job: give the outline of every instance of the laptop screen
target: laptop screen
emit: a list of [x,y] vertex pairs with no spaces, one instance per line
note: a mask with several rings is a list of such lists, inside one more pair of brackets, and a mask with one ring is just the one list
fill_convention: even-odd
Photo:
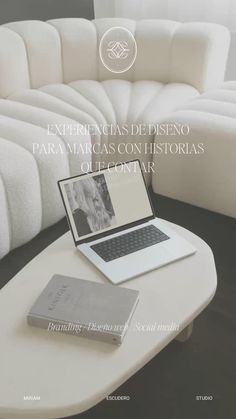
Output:
[[149,199],[140,166],[139,161],[132,161],[95,172],[59,181],[59,185],[66,210],[74,238],[76,242],[82,240],[95,236],[104,232],[124,226],[153,216],[152,208]]

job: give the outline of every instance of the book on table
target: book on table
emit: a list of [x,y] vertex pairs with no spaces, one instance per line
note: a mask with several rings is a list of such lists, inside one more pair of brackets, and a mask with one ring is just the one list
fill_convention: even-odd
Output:
[[139,298],[139,292],[135,290],[108,284],[103,284],[92,281],[56,274],[52,278],[42,292],[33,305],[28,314],[27,319],[29,325],[46,329],[50,332],[60,332],[67,333],[116,344],[121,344],[127,330]]

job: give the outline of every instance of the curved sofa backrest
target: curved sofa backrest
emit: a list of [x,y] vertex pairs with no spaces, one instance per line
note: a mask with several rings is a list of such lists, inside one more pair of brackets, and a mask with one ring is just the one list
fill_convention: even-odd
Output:
[[[164,83],[173,82],[188,83],[202,92],[209,88],[214,87],[223,81],[230,39],[228,30],[220,25],[204,23],[180,23],[172,21],[156,20],[141,20],[136,22],[128,19],[108,18],[91,21],[78,18],[65,18],[46,22],[38,21],[26,21],[9,23],[0,27],[0,97],[7,97],[17,90],[28,88],[36,88],[53,83],[68,83],[75,80],[84,79],[104,80],[114,78],[120,78],[132,81],[144,79],[160,81]],[[105,68],[100,59],[98,54],[100,40],[105,31],[113,26],[121,26],[130,30],[136,39],[137,45],[137,59],[129,71],[119,74],[111,72]]]

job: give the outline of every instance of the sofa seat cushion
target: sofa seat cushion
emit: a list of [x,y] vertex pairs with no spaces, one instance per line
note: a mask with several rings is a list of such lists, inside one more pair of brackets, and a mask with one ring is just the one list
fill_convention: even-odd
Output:
[[45,86],[37,90],[34,89],[24,90],[11,95],[10,100],[18,101],[59,113],[65,115],[82,123],[96,122],[100,124],[114,124],[135,123],[139,122],[148,123],[156,123],[162,119],[168,113],[182,106],[191,99],[199,95],[199,92],[193,87],[189,85],[181,83],[171,83],[167,84],[151,81],[138,81],[133,83],[125,80],[108,80],[101,82],[90,80],[80,80],[69,84],[53,84]]
[[169,115],[164,122],[189,125],[189,134],[176,137],[162,136],[162,142],[167,144],[167,153],[157,153],[154,157],[154,164],[157,172],[153,175],[152,182],[154,192],[217,212],[236,218],[236,198],[235,189],[236,167],[235,161],[236,151],[236,82],[226,82],[218,89],[212,90],[191,101],[176,112]]
[[[192,99],[198,96],[199,92],[192,86],[181,83],[173,83],[165,84],[153,81],[143,81],[131,82],[124,80],[108,80],[101,82],[90,80],[81,80],[67,84],[51,84],[38,89],[27,89],[11,95],[9,99],[52,112],[73,120],[87,127],[90,131],[92,144],[99,143],[102,154],[93,155],[94,169],[98,169],[97,161],[105,163],[130,160],[137,157],[146,165],[150,159],[149,153],[145,152],[145,145],[153,141],[154,137],[150,127],[144,127],[148,124],[159,124],[168,114],[184,105]],[[138,155],[133,153],[132,149],[125,149],[121,154],[118,148],[119,143],[139,143]],[[115,151],[109,154],[103,145],[114,144]]]

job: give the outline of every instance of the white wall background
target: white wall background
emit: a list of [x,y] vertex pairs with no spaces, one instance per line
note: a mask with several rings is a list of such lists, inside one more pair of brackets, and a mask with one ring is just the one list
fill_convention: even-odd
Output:
[[227,26],[231,32],[231,46],[226,75],[226,80],[236,80],[236,0],[94,0],[95,17],[125,17],[135,19],[148,18],[171,19],[179,21],[202,21],[218,23]]

